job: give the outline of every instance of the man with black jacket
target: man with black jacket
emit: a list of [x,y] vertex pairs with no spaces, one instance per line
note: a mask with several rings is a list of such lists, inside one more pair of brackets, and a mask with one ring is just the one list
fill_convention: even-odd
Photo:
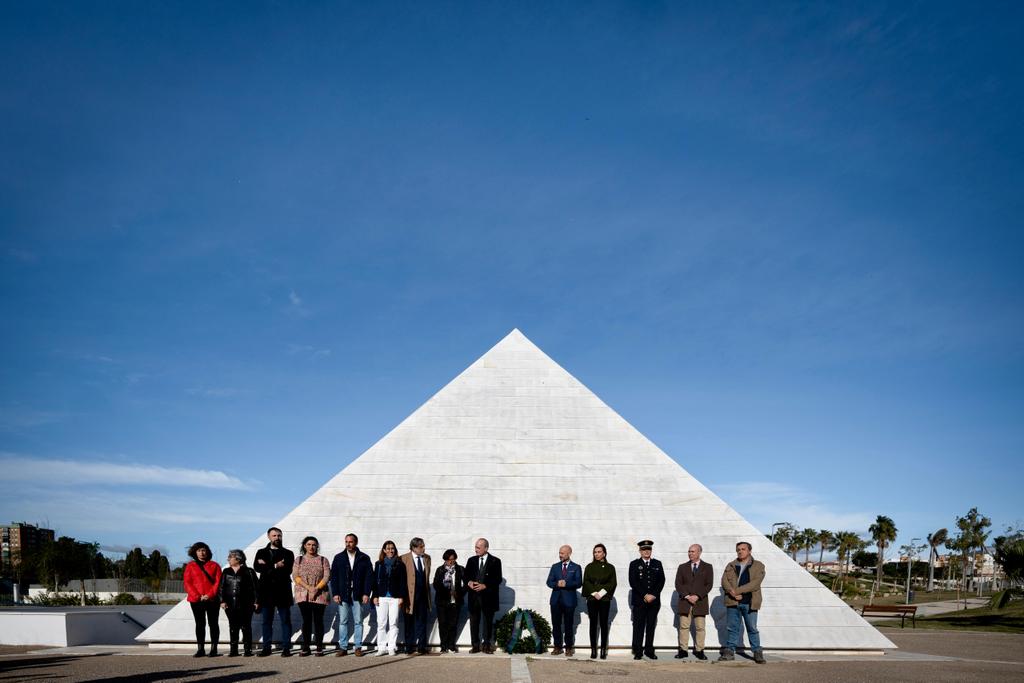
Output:
[[253,568],[259,575],[259,593],[258,602],[262,619],[262,648],[258,655],[264,657],[271,654],[273,635],[273,621],[275,609],[278,613],[282,631],[282,656],[286,657],[290,656],[292,629],[290,610],[294,600],[293,595],[291,577],[294,561],[294,554],[282,546],[283,536],[282,531],[276,527],[271,527],[267,532],[269,542],[267,546],[257,551]]
[[[494,629],[494,615],[499,605],[499,589],[502,578],[502,566],[499,558],[489,554],[489,543],[487,539],[481,538],[475,542],[475,556],[469,559],[464,574],[464,579],[468,597],[472,646],[471,653],[484,652],[488,654],[494,654],[494,646],[492,642]],[[483,637],[480,632],[481,620],[483,624]]]
[[629,565],[628,574],[632,597],[633,619],[633,628],[632,651],[635,659],[640,660],[644,654],[651,659],[657,659],[654,649],[654,636],[658,612],[660,608],[660,594],[665,584],[666,579],[664,570],[660,561],[652,558],[653,540],[643,540],[638,543],[641,558],[633,560]]
[[353,532],[345,536],[345,549],[334,556],[331,568],[330,587],[334,602],[338,605],[339,615],[338,647],[337,656],[346,656],[348,647],[349,619],[353,620],[354,656],[362,656],[364,610],[372,609],[369,605],[370,595],[372,591],[373,571],[369,556],[358,549],[358,538]]

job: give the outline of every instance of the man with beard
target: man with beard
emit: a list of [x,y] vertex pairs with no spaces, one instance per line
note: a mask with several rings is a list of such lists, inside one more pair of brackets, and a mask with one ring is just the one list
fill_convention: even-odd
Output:
[[257,655],[263,657],[271,654],[273,635],[273,623],[275,608],[278,613],[282,632],[282,656],[286,657],[290,656],[292,629],[290,610],[293,603],[293,595],[291,577],[294,561],[294,554],[283,546],[283,533],[278,527],[272,527],[267,531],[268,545],[256,552],[254,568],[259,575],[259,597],[258,602],[262,619],[262,649]]

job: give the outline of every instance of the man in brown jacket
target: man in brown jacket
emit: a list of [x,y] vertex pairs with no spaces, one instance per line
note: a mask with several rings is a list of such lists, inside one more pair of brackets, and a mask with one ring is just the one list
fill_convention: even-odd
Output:
[[428,630],[427,625],[431,604],[430,585],[431,559],[425,552],[425,544],[422,538],[416,537],[410,540],[410,552],[401,556],[407,577],[408,597],[405,607],[405,621],[404,642],[406,654],[426,654],[428,650]]
[[701,561],[702,546],[693,543],[688,550],[689,561],[678,566],[675,581],[675,585],[678,596],[678,605],[677,609],[679,617],[678,634],[678,652],[674,658],[681,659],[687,657],[691,621],[694,626],[694,656],[700,660],[708,659],[704,653],[705,639],[705,619],[709,612],[709,601],[708,596],[713,586],[713,567],[709,564]]
[[730,661],[734,659],[736,649],[741,645],[743,627],[745,625],[755,663],[765,664],[757,627],[757,615],[762,603],[761,585],[765,576],[764,564],[752,558],[750,542],[742,541],[736,544],[737,558],[726,567],[721,584],[724,591],[728,617],[727,622],[727,641],[721,652],[720,661]]

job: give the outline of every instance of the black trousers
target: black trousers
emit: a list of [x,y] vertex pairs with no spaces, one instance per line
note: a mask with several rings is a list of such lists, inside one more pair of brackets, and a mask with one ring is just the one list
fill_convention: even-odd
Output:
[[204,648],[206,639],[206,625],[209,624],[211,650],[216,649],[219,641],[219,601],[214,599],[189,603],[195,620],[195,628],[197,647],[200,649]]
[[609,628],[609,611],[611,603],[610,600],[606,601],[600,600],[588,599],[587,604],[587,609],[589,620],[589,625],[590,645],[592,649],[598,647],[598,631],[600,628],[600,647],[606,650],[608,646]]
[[[477,601],[471,601],[469,608],[471,635],[471,641],[474,648],[478,648],[483,644],[490,645],[493,639],[494,625],[494,617],[495,611],[486,609]],[[483,633],[481,637],[481,620],[483,623]]]
[[241,632],[244,650],[246,652],[251,652],[253,647],[253,637],[252,626],[253,610],[251,606],[248,607],[228,608],[226,611],[229,623],[230,645],[232,652],[238,652],[239,632]]
[[657,615],[660,608],[660,600],[649,603],[643,602],[641,598],[641,602],[633,607],[633,629],[632,650],[634,654],[641,653],[651,653],[654,649],[654,637]]
[[413,612],[404,615],[404,644],[407,652],[417,649],[426,649],[428,645],[428,628],[429,610],[426,603],[425,588],[422,593],[418,591],[413,603]]
[[310,641],[311,631],[315,641],[317,650],[323,650],[324,623],[323,619],[326,605],[312,602],[299,602],[298,604],[302,618],[301,632],[303,641],[302,650],[306,652],[310,651]]
[[446,602],[437,604],[437,613],[440,641],[442,649],[454,649],[456,645],[456,631],[460,609],[460,605],[456,603]]
[[551,605],[551,611],[552,619],[551,623],[554,647],[560,649],[563,644],[563,638],[565,647],[570,648],[574,648],[574,625],[575,607],[571,607],[560,604]]

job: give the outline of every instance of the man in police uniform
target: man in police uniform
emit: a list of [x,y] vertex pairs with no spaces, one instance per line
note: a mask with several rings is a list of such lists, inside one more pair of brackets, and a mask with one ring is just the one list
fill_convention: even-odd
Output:
[[630,563],[628,573],[631,590],[631,604],[633,612],[633,629],[632,650],[635,660],[640,660],[644,654],[651,659],[657,659],[654,649],[654,636],[657,617],[660,607],[660,594],[665,584],[665,573],[660,560],[652,559],[653,541],[649,540],[638,541],[640,557]]

